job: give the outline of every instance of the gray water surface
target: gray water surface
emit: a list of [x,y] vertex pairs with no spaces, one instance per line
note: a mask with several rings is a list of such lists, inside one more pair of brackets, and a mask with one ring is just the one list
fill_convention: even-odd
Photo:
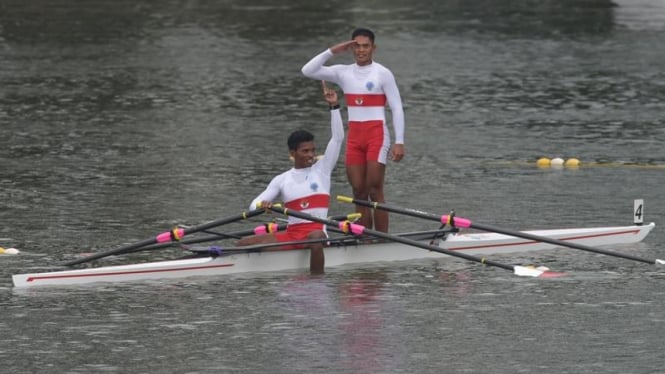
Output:
[[[8,1],[0,7],[0,246],[20,248],[22,256],[0,256],[0,360],[3,373],[25,373],[658,373],[662,364],[664,271],[655,266],[569,249],[492,258],[506,264],[538,263],[568,274],[553,280],[519,278],[504,270],[458,260],[337,267],[318,277],[299,271],[266,274],[27,291],[12,289],[11,274],[58,269],[59,261],[145,239],[179,224],[193,225],[242,212],[274,175],[289,167],[285,138],[296,127],[314,131],[321,150],[329,136],[328,113],[317,83],[301,76],[300,68],[312,55],[348,37],[354,26],[368,26],[377,32],[376,60],[393,69],[403,97],[407,121],[405,161],[387,166],[386,195],[391,203],[436,213],[456,212],[477,222],[515,229],[630,224],[634,198],[646,199],[646,221],[656,221],[657,227],[643,243],[611,249],[649,258],[664,258],[665,110],[665,1],[649,0],[612,2],[601,0],[382,2],[235,1]],[[540,157],[576,157],[583,162],[579,169],[538,169],[534,162]],[[394,232],[437,227],[419,220],[390,215]],[[341,162],[333,177],[333,194],[350,194]],[[131,257],[134,261],[178,257],[176,249]],[[334,201],[330,213],[347,213],[351,207]],[[126,263],[129,258],[110,258],[99,264]],[[349,55],[334,60],[348,64]],[[228,231],[248,225],[228,225]]]

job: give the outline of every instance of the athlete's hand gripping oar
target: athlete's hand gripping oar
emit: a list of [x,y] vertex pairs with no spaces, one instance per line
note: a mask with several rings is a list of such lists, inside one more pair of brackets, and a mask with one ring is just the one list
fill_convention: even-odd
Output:
[[358,235],[366,234],[387,240],[404,244],[457,257],[487,265],[501,268],[510,271],[519,276],[540,277],[549,277],[562,275],[558,273],[531,267],[507,265],[483,258],[476,257],[468,254],[449,250],[436,246],[427,244],[406,238],[368,229],[361,225],[349,222],[341,222],[333,220],[321,218],[297,211],[289,210],[280,206],[272,205],[267,208],[285,215],[297,217],[303,219],[328,225],[328,226],[337,227],[347,233]]
[[567,247],[632,260],[650,264],[665,264],[665,260],[657,259],[648,259],[626,254],[601,249],[581,244],[569,242],[549,237],[534,235],[529,233],[476,223],[468,219],[447,215],[438,215],[376,202],[365,201],[343,196],[337,196],[338,201],[371,207],[375,209],[379,209],[444,223],[450,223],[457,227],[471,228],[489,232],[504,234],[510,236]]
[[163,243],[181,240],[186,235],[208,229],[214,227],[246,219],[265,213],[265,209],[257,209],[248,212],[244,212],[240,214],[216,220],[203,224],[184,229],[182,228],[174,228],[173,230],[161,233],[155,237],[121,247],[116,249],[98,253],[88,256],[63,263],[63,265],[68,266],[74,265],[113,255],[120,254],[138,248],[158,243]]

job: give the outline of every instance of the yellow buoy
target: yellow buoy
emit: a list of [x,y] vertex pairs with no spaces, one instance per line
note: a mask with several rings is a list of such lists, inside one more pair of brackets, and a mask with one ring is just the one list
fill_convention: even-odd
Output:
[[537,166],[543,168],[549,167],[551,162],[552,161],[548,158],[544,157],[537,159]]
[[579,167],[580,163],[580,162],[578,159],[574,158],[570,158],[564,163],[565,167],[571,168],[575,168]]

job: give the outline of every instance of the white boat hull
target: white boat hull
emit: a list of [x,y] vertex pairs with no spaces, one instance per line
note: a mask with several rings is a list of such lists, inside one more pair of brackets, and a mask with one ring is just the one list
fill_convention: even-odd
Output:
[[[31,287],[76,285],[103,282],[121,282],[192,277],[197,276],[215,276],[238,273],[257,272],[271,272],[296,269],[305,269],[309,267],[309,250],[279,250],[248,253],[231,254],[214,258],[210,257],[145,263],[73,270],[13,275],[14,286],[18,288]],[[354,245],[342,247],[329,247],[325,249],[325,267],[334,267],[348,264],[399,261],[427,258],[452,258],[451,256],[398,243],[380,243],[380,244]],[[439,243],[440,247],[450,250],[459,251],[475,256],[489,256],[499,254],[546,250],[556,247],[552,244],[533,241],[495,233],[463,233],[450,235]],[[642,241],[655,226],[654,222],[647,225],[574,229],[567,229],[524,231],[531,234],[594,247],[612,245],[636,243]]]

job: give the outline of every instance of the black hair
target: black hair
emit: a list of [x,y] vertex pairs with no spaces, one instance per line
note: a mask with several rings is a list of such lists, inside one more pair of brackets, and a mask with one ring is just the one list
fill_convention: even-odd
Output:
[[355,37],[360,36],[365,36],[369,38],[373,44],[375,40],[375,35],[370,29],[364,28],[357,28],[352,32],[352,36],[351,39],[355,39]]
[[311,133],[305,130],[297,130],[292,132],[288,138],[287,143],[289,149],[294,151],[298,148],[301,143],[306,142],[313,141],[315,137]]

